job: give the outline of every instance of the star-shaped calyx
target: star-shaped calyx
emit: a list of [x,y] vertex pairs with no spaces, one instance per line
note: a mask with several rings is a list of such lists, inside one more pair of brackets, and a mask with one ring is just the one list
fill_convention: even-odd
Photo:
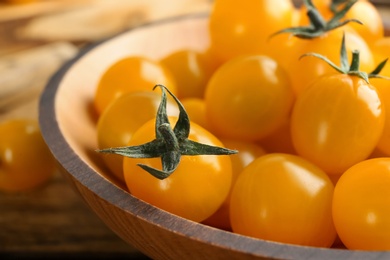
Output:
[[[306,26],[300,26],[283,29],[274,33],[270,37],[283,33],[289,33],[296,37],[305,39],[309,39],[319,37],[325,33],[340,27],[350,22],[355,22],[361,24],[360,20],[352,19],[348,19],[342,20],[351,7],[358,1],[356,0],[342,1],[345,5],[339,10],[334,10],[334,15],[330,20],[326,21],[317,9],[313,4],[311,0],[304,0],[303,2],[307,9],[307,15],[309,19],[310,24]],[[335,9],[339,6],[341,1],[336,1],[332,3],[332,8]]]
[[360,57],[359,59],[360,54],[358,50],[352,51],[352,58],[351,63],[349,63],[345,43],[345,35],[343,35],[340,51],[340,66],[338,66],[326,57],[320,54],[316,53],[307,53],[302,55],[299,59],[309,56],[313,56],[322,60],[329,64],[335,70],[342,74],[345,74],[357,76],[363,79],[369,84],[369,78],[377,78],[390,79],[386,77],[379,74],[386,64],[388,59],[386,59],[379,63],[375,69],[370,73],[365,72],[359,70]]
[[[153,89],[160,87],[162,92],[162,98],[156,115],[155,132],[156,138],[149,142],[141,145],[102,149],[97,152],[116,154],[132,158],[154,158],[161,157],[162,165],[162,170],[154,168],[144,164],[137,164],[143,169],[159,179],[165,179],[175,171],[179,164],[182,156],[211,155],[226,155],[235,154],[239,151],[200,143],[188,139],[190,131],[190,120],[188,115],[180,101],[163,85],[158,84]],[[166,110],[167,100],[166,91],[172,96],[179,108],[179,117],[173,129],[170,124]]]

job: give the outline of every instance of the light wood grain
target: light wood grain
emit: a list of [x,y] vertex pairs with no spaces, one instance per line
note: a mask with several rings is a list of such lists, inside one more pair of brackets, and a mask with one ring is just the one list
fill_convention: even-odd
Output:
[[191,13],[208,11],[212,5],[209,0],[168,0],[164,1],[158,0],[117,0],[113,1],[99,0],[94,0],[89,3],[88,8],[79,8],[68,12],[54,13],[50,15],[39,17],[30,21],[22,28],[18,31],[18,37],[22,39],[29,40],[54,41],[58,40],[75,42],[76,41],[94,41],[111,36],[117,33],[137,26],[147,22],[174,16],[187,14]]
[[66,42],[57,42],[43,45],[0,57],[0,122],[10,119],[19,118],[28,118],[38,120],[38,101],[44,87],[52,74],[62,66],[64,62],[75,56],[79,49],[75,46]]
[[40,121],[43,134],[53,153],[61,165],[63,173],[96,214],[121,238],[154,259],[264,259],[268,258],[281,259],[369,259],[390,258],[390,252],[362,252],[339,249],[324,249],[283,244],[247,237],[216,229],[178,217],[144,202],[131,195],[127,190],[113,181],[94,151],[96,147],[96,133],[95,122],[88,110],[99,77],[108,65],[118,58],[133,54],[144,55],[154,59],[158,59],[175,50],[183,48],[206,49],[209,43],[207,31],[207,18],[195,16],[173,20],[153,26],[145,26],[119,36],[86,52],[69,67],[62,69],[53,79],[44,93],[40,105]]
[[27,254],[31,257],[41,255],[43,259],[50,254],[56,259],[61,256],[55,253],[60,252],[76,257],[86,252],[92,255],[107,254],[107,260],[111,253],[111,259],[117,255],[124,257],[143,257],[138,251],[121,240],[91,211],[58,172],[46,185],[27,192],[15,194],[0,194],[1,215],[0,222],[0,256],[8,252],[13,254],[15,260],[19,254]]
[[31,1],[30,3],[22,4],[0,4],[0,22],[7,22],[24,19],[35,17],[55,12],[60,12],[71,10],[75,8],[79,8],[84,7],[91,3],[92,0],[42,0],[40,1]]

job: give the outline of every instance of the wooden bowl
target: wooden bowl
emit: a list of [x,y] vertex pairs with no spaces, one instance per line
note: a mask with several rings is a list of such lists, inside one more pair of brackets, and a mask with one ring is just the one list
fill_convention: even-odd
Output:
[[95,151],[97,147],[95,121],[91,113],[91,103],[98,80],[103,71],[114,61],[126,55],[144,55],[154,59],[158,59],[175,50],[186,47],[204,51],[208,47],[209,41],[207,30],[207,16],[203,15],[180,17],[142,26],[86,49],[54,75],[41,96],[40,105],[40,125],[44,138],[59,164],[63,173],[85,201],[92,209],[118,236],[150,257],[156,259],[261,259],[265,258],[288,259],[369,259],[390,258],[390,252],[375,252],[317,248],[291,245],[252,238],[221,230],[187,220],[162,210],[140,200],[128,193],[121,184],[110,178]]

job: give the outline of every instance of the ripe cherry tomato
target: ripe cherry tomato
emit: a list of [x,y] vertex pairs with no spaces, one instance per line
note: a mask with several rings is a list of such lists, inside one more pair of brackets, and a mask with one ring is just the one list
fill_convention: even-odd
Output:
[[230,210],[230,202],[231,192],[236,180],[243,169],[253,161],[259,157],[266,154],[266,151],[260,146],[251,142],[240,141],[234,140],[225,139],[221,139],[221,140],[225,146],[239,151],[239,153],[234,155],[230,156],[232,163],[233,170],[232,187],[230,190],[229,194],[220,208],[210,217],[203,222],[204,224],[219,228],[226,230],[231,230],[230,217],[229,208]]
[[[121,147],[126,145],[138,128],[148,121],[156,117],[157,110],[161,100],[160,94],[156,92],[146,91],[137,91],[124,94],[112,102],[102,114],[99,118],[97,126],[98,149],[114,147]],[[120,180],[124,182],[123,169],[123,157],[119,155],[113,155],[101,154],[104,162],[115,176]],[[167,100],[167,111],[168,115],[178,115],[179,111],[175,103],[170,99]]]
[[[230,188],[232,176],[232,168],[230,156],[212,155],[199,155],[195,156],[182,156],[180,163],[177,168],[168,178],[161,180],[156,178],[139,167],[138,163],[146,164],[152,167],[161,169],[161,158],[136,159],[125,157],[123,162],[125,180],[129,191],[135,196],[162,209],[166,210],[172,213],[191,220],[200,222],[212,215],[221,205],[227,196]],[[139,128],[134,134],[129,143],[130,146],[139,145],[155,139],[155,120],[151,120]],[[216,137],[206,130],[195,123],[191,123],[191,128],[189,138],[191,140],[211,145],[222,146],[222,144]],[[176,118],[170,117],[170,122],[176,121]]]
[[358,32],[369,44],[383,37],[384,37],[384,23],[382,17],[377,8],[374,4],[369,1],[365,0],[360,0],[353,5],[353,6],[348,12],[346,16],[347,19],[351,19],[353,18],[358,20],[362,22],[362,25],[355,23],[351,23],[350,26]]
[[334,50],[338,50],[342,39],[344,31],[348,58],[351,59],[351,54],[353,50],[360,50],[360,69],[363,71],[372,71],[375,65],[374,57],[368,45],[362,37],[352,30],[348,29],[345,26],[338,29],[336,29],[320,37],[308,40],[308,39],[292,38],[290,57],[287,65],[289,74],[295,94],[298,95],[313,81],[320,76],[327,74],[334,73],[334,71],[329,65],[318,59],[314,58],[310,58],[300,59],[300,56],[310,52],[319,53],[324,56],[333,61],[339,61],[339,52]]
[[[284,45],[287,50],[279,50],[283,57],[275,57],[287,70],[289,74],[295,94],[298,95],[314,80],[320,76],[334,72],[332,68],[327,64],[318,59],[313,58],[307,59],[300,59],[301,56],[310,52],[318,53],[333,61],[339,60],[339,52],[334,51],[338,49],[343,38],[345,39],[348,58],[351,58],[352,51],[357,50],[360,52],[360,69],[363,71],[372,71],[374,67],[374,58],[371,50],[368,44],[361,35],[354,30],[349,23],[339,27],[333,25],[336,23],[331,23],[322,17],[316,8],[310,8],[311,27],[307,25],[291,29],[284,30],[284,33],[293,33],[297,37],[291,37],[288,44]],[[337,24],[343,24],[341,18]],[[280,35],[274,35],[276,39]],[[311,28],[308,32],[307,28]],[[349,8],[349,5],[344,8]],[[308,12],[307,17],[310,17]]]
[[293,103],[294,97],[288,76],[284,69],[274,60],[270,57],[258,55],[247,55],[232,59],[224,64],[214,73],[209,82],[205,93],[206,113],[209,124],[213,132],[219,137],[252,141],[261,139],[272,132],[283,124],[288,117]]
[[240,2],[238,7],[236,0],[215,0],[210,17],[209,27],[211,42],[211,47],[221,61],[226,61],[239,55],[248,54],[262,54],[267,53],[268,49],[277,49],[279,45],[283,44],[285,38],[280,41],[268,41],[271,34],[284,28],[292,26],[294,11],[295,10],[291,0],[265,0],[261,1],[253,0]]
[[191,122],[194,122],[198,124],[207,130],[211,129],[208,123],[206,116],[206,105],[204,99],[196,98],[186,98],[181,100],[181,102],[185,108],[190,118]]
[[296,154],[296,152],[294,146],[292,142],[290,127],[290,117],[286,120],[285,120],[283,124],[277,129],[258,142],[268,153],[283,153]]
[[376,158],[360,162],[353,166],[343,173],[335,187],[333,202],[333,217],[335,226],[338,234],[343,243],[348,249],[359,250],[390,250],[390,191],[389,187],[390,183],[390,158]]
[[257,158],[243,170],[237,179],[231,195],[230,208],[231,225],[234,232],[241,234],[258,238],[286,243],[310,246],[330,247],[335,240],[336,234],[333,224],[331,211],[334,186],[325,172],[310,162],[298,156],[279,153],[272,153]]
[[111,102],[123,94],[128,92],[139,91],[150,91],[157,84],[163,84],[169,87],[173,93],[176,93],[176,84],[172,74],[166,67],[159,63],[151,60],[145,57],[133,56],[121,59],[110,66],[101,77],[96,90],[94,100],[94,106],[99,116],[109,104]]
[[182,50],[172,53],[161,60],[161,63],[171,71],[174,77],[176,83],[177,89],[177,95],[180,99],[193,97],[196,98],[203,98],[207,82],[214,71],[215,67],[213,63],[207,53],[203,53],[193,50]]
[[[374,57],[375,61],[377,64],[381,62],[385,59],[389,58],[390,50],[390,36],[386,36],[379,39],[377,40],[372,43],[372,50]],[[379,74],[384,75],[385,75],[384,72],[389,65],[388,63],[384,68],[384,70]]]
[[46,183],[53,175],[56,169],[55,161],[41,135],[38,123],[34,120],[12,119],[4,122],[0,124],[0,191],[11,192],[20,192],[30,190]]
[[376,89],[360,77],[343,74],[322,76],[314,82],[299,95],[294,106],[291,119],[291,130],[292,140],[298,154],[306,158],[319,166],[329,174],[339,174],[358,162],[367,158],[374,149],[383,131],[385,114],[383,105]]

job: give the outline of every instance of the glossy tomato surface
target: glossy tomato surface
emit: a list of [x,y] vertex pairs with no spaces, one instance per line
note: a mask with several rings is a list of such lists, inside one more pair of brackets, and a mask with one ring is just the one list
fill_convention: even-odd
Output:
[[110,65],[100,78],[95,92],[94,101],[94,108],[99,116],[109,104],[114,100],[125,93],[137,91],[151,91],[156,84],[162,84],[168,87],[174,93],[176,93],[176,84],[170,71],[164,66],[158,62],[142,56],[129,56],[131,57],[126,57],[119,60]]
[[275,130],[287,120],[294,100],[294,96],[287,73],[275,60],[267,56],[257,55],[246,55],[232,59],[221,66],[213,75],[210,80],[206,89],[205,99],[206,107],[206,114],[208,121],[213,133],[220,137],[252,141],[261,139]]
[[[156,178],[136,165],[141,163],[161,170],[161,158],[136,159],[125,157],[123,166],[125,179],[129,191],[135,196],[162,209],[191,220],[200,222],[212,215],[221,206],[228,194],[230,189],[232,178],[232,166],[230,157],[226,155],[199,155],[195,156],[182,156],[179,166],[168,178],[161,180]],[[155,121],[151,120],[139,128],[130,140],[129,145],[139,145],[155,139]],[[221,142],[213,135],[209,132],[195,123],[191,123],[191,128],[189,139],[198,142],[218,146],[223,146]],[[171,123],[175,122],[176,118],[170,118]]]
[[0,124],[0,191],[11,192],[17,192],[28,191],[46,183],[53,175],[56,169],[55,161],[41,135],[40,129],[37,120],[13,119],[4,122]]
[[294,146],[298,154],[318,165],[329,174],[340,174],[356,163],[367,158],[372,152],[376,146],[384,128],[385,110],[378,93],[374,87],[359,77],[340,74],[321,77],[298,96],[293,109],[291,120],[291,135]]
[[276,41],[269,39],[270,35],[282,29],[292,26],[293,18],[295,9],[291,0],[267,0],[259,1],[255,0],[243,1],[238,4],[236,0],[215,0],[212,11],[210,15],[210,20],[209,27],[212,49],[220,60],[226,61],[239,55],[268,53],[269,49],[277,49],[279,45],[282,45],[285,39]]
[[325,172],[315,165],[300,157],[293,155],[278,153],[270,153],[256,159],[244,169],[238,177],[231,196],[230,207],[231,224],[234,232],[245,235],[278,242],[302,245],[324,247],[330,247],[335,240],[336,234],[333,224],[331,211],[334,186]]
[[173,76],[177,87],[177,97],[181,98],[203,98],[207,82],[214,71],[215,67],[208,53],[204,53],[193,50],[184,49],[172,53],[164,58],[159,62],[169,69]]
[[233,170],[232,187],[230,190],[229,194],[222,205],[217,212],[213,214],[210,218],[206,219],[203,223],[208,225],[226,230],[231,230],[230,217],[230,202],[231,192],[238,177],[246,166],[259,157],[266,154],[266,152],[261,146],[251,142],[241,141],[226,139],[222,139],[223,144],[230,149],[234,149],[239,151],[238,153],[230,156],[232,163]]
[[390,250],[390,158],[377,158],[364,161],[357,164],[348,169],[340,178],[336,185],[333,200],[333,218],[337,232],[341,240],[348,249],[357,250]]
[[185,99],[181,99],[181,102],[185,108],[191,121],[196,123],[204,128],[210,131],[210,127],[206,116],[206,107],[205,100],[201,98],[183,98]]
[[[384,127],[383,132],[379,141],[377,147],[381,152],[390,157],[390,79],[390,65],[388,61],[387,63],[380,73],[380,75],[387,77],[387,79],[379,78],[371,78],[370,82],[377,90],[384,105],[385,109],[385,114],[386,118]],[[376,41],[373,46],[374,46],[376,62],[378,63],[390,57],[390,37],[385,37]]]

